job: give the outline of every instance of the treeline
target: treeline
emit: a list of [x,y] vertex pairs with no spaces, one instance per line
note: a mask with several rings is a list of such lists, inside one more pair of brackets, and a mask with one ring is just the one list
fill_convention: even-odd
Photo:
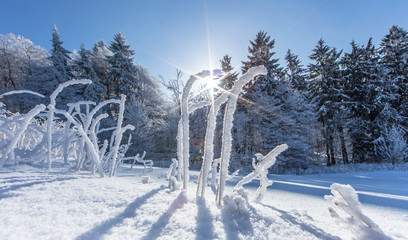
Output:
[[[328,45],[320,38],[309,57],[312,62],[305,67],[295,54],[288,50],[285,59],[285,66],[280,65],[274,51],[275,40],[262,30],[250,42],[248,60],[242,62],[242,74],[253,66],[264,65],[268,70],[267,76],[258,78],[246,86],[235,115],[233,134],[233,148],[231,168],[250,168],[252,158],[256,152],[267,153],[278,144],[287,143],[289,148],[275,165],[275,172],[284,169],[305,169],[311,164],[328,164],[359,162],[389,162],[394,163],[407,161],[408,73],[408,33],[400,27],[392,26],[377,48],[370,39],[363,45],[351,41],[351,52],[344,52]],[[133,61],[134,52],[120,33],[115,35],[109,46],[102,41],[95,44],[91,51],[81,46],[79,51],[72,53],[64,48],[58,31],[55,26],[52,33],[52,50],[48,52],[27,39],[9,34],[0,36],[0,78],[1,92],[13,89],[28,89],[47,95],[57,85],[70,79],[91,79],[94,83],[85,87],[77,87],[61,94],[59,101],[62,107],[73,99],[93,101],[115,98],[122,94],[127,94],[125,121],[137,127],[133,136],[133,153],[145,150],[155,159],[175,157],[177,124],[179,115],[179,106],[182,87],[182,73],[177,71],[176,79],[170,80],[161,79],[161,83],[172,92],[171,100],[163,99],[157,82],[147,70]],[[204,138],[206,116],[208,110],[204,108],[191,115],[191,151],[193,160],[201,161]],[[220,67],[227,76],[221,80],[220,87],[228,90],[239,75],[231,66],[231,56],[225,55],[220,61]],[[42,100],[33,97],[14,99],[10,98],[2,99],[8,109],[23,112]],[[217,131],[215,143],[219,154],[221,131]],[[217,125],[221,130],[222,120],[221,113]]]
[[379,47],[374,47],[371,37],[364,46],[352,41],[350,52],[344,52],[327,45],[323,39],[319,40],[309,56],[311,63],[306,66],[302,65],[297,56],[288,50],[285,58],[286,67],[280,66],[273,50],[275,41],[263,31],[259,32],[254,40],[250,42],[248,60],[242,63],[242,73],[246,72],[250,67],[262,64],[268,67],[268,75],[258,79],[248,86],[237,115],[235,134],[235,160],[237,166],[250,163],[249,159],[257,152],[263,153],[280,143],[286,143],[291,147],[283,155],[277,166],[279,168],[307,168],[308,164],[315,162],[322,156],[328,166],[341,162],[346,164],[352,162],[388,162],[393,163],[408,161],[407,139],[408,121],[408,33],[399,26],[392,26],[386,36],[382,39]]

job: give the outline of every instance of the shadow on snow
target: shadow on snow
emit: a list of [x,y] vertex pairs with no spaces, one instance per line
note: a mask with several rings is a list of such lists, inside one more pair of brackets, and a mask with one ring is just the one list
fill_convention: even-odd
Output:
[[207,208],[205,199],[201,197],[197,197],[196,202],[198,210],[196,219],[197,221],[196,238],[194,239],[199,240],[213,239],[215,238],[214,234],[213,217],[211,214],[210,210]]
[[164,187],[160,187],[153,190],[140,197],[136,198],[133,202],[129,204],[123,212],[112,218],[104,222],[90,230],[77,237],[76,240],[95,239],[99,239],[111,229],[111,228],[124,222],[124,220],[128,218],[132,218],[136,216],[136,210],[141,206],[147,202],[147,200],[156,194],[160,191],[164,189]]

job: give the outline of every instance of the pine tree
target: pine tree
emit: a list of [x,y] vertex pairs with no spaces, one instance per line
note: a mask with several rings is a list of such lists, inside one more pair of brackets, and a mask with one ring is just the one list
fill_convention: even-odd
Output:
[[408,113],[408,37],[408,33],[401,27],[394,25],[389,29],[389,33],[382,40],[379,51],[380,57],[380,64],[382,68],[384,79],[384,84],[389,87],[392,98],[390,103],[392,108],[396,109],[398,113],[400,113],[400,118],[395,117],[392,121],[397,124],[402,123],[407,127]]
[[279,59],[271,58],[276,54],[271,50],[274,48],[275,40],[271,40],[267,33],[263,31],[258,32],[254,41],[250,41],[251,46],[247,48],[250,55],[248,55],[248,61],[242,61],[242,73],[245,73],[249,68],[262,65],[267,67],[268,73],[266,76],[258,78],[255,82],[250,82],[245,88],[246,92],[259,91],[264,91],[266,92],[271,91],[272,85],[270,81],[273,79],[283,79],[283,72],[281,68],[278,63]]
[[114,39],[111,44],[109,48],[113,55],[108,57],[108,61],[110,65],[108,77],[106,85],[108,98],[114,98],[120,96],[120,94],[136,94],[139,89],[138,84],[136,80],[136,69],[133,63],[132,56],[136,53],[132,50],[130,50],[130,45],[126,45],[126,40],[120,32],[114,36]]
[[92,84],[80,87],[81,92],[85,99],[86,99],[98,102],[103,100],[106,98],[105,93],[106,95],[106,90],[105,86],[101,84],[99,79],[93,67],[91,60],[91,52],[85,49],[84,45],[82,44],[78,53],[79,54],[78,58],[73,61],[72,66],[73,71],[77,79],[88,79],[92,81]]
[[305,73],[306,71],[300,63],[300,61],[298,58],[298,56],[293,54],[289,48],[285,57],[285,58],[287,65],[286,70],[285,72],[288,79],[291,83],[293,88],[297,90],[303,91],[307,90],[306,79],[306,75]]
[[54,27],[52,31],[52,47],[51,54],[50,58],[56,72],[57,81],[58,83],[62,83],[67,81],[71,79],[73,76],[69,68],[69,60],[71,60],[70,56],[69,55],[71,52],[67,50],[62,46],[63,42],[60,39],[60,34],[55,24]]
[[107,46],[104,41],[98,41],[94,46],[91,53],[90,57],[92,65],[92,66],[97,76],[100,80],[101,84],[105,86],[106,91],[104,95],[106,99],[108,96],[107,91],[108,81],[108,77],[110,65],[108,61],[108,57],[113,55],[112,54],[112,53]]
[[378,138],[378,126],[375,121],[379,113],[382,104],[376,100],[380,95],[381,84],[378,81],[378,55],[370,37],[366,46],[359,46],[352,40],[350,53],[346,53],[342,59],[342,66],[344,70],[342,72],[345,89],[344,93],[349,98],[345,105],[347,111],[347,115],[349,119],[348,126],[350,133],[350,139],[353,149],[353,162],[365,162],[374,159],[374,140]]
[[227,55],[224,55],[222,59],[220,61],[222,70],[224,74],[227,74],[227,76],[222,78],[221,82],[220,83],[220,87],[221,87],[227,90],[231,89],[233,87],[234,83],[237,79],[238,75],[239,74],[233,71],[234,69],[231,65],[231,57]]
[[326,45],[322,38],[320,39],[314,50],[312,55],[308,58],[316,62],[313,64],[309,64],[308,67],[310,81],[309,88],[311,96],[317,107],[316,112],[318,116],[318,120],[322,123],[322,131],[324,138],[326,147],[327,161],[328,166],[336,164],[334,149],[334,137],[338,127],[338,124],[342,124],[339,119],[335,119],[338,114],[336,110],[340,108],[339,102],[340,104],[343,99],[341,84],[339,62],[338,60],[342,52],[337,52],[337,50]]

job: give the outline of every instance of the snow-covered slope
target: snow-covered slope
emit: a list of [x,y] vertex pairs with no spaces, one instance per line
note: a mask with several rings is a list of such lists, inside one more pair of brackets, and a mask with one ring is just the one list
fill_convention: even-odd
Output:
[[[165,177],[166,169],[155,168],[153,172],[143,174],[142,168],[129,169],[127,165],[119,169],[118,176],[113,178],[101,178],[84,173],[72,173],[56,166],[50,171],[24,165],[20,165],[12,169],[0,169],[0,239],[352,239],[351,233],[344,225],[337,225],[328,212],[328,207],[332,205],[322,197],[330,193],[329,186],[335,182],[351,184],[358,192],[363,206],[363,212],[379,225],[385,234],[395,239],[408,239],[408,189],[408,173],[403,171],[388,171],[365,173],[314,175],[309,176],[275,175],[268,176],[275,183],[268,190],[262,203],[251,203],[237,212],[227,207],[219,209],[215,203],[215,193],[207,190],[205,198],[195,198],[195,183],[198,178],[198,172],[192,172],[190,188],[187,192],[170,191],[165,187],[168,183]],[[259,185],[259,179],[245,186],[251,199]],[[233,185],[244,176],[237,176],[230,180],[226,193],[230,195]]]

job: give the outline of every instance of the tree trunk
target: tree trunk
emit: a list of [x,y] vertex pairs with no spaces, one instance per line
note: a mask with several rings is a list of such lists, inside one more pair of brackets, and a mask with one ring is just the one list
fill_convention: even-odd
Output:
[[327,162],[327,166],[331,166],[331,158],[330,151],[329,138],[328,134],[329,135],[327,126],[324,126],[324,135],[326,150]]
[[329,140],[330,154],[331,161],[331,165],[335,165],[336,163],[334,153],[334,145],[333,134],[334,133],[330,132]]
[[347,150],[346,147],[343,128],[340,124],[338,131],[339,129],[340,136],[341,148],[342,152],[342,156],[343,162],[344,164],[348,164],[349,163]]

